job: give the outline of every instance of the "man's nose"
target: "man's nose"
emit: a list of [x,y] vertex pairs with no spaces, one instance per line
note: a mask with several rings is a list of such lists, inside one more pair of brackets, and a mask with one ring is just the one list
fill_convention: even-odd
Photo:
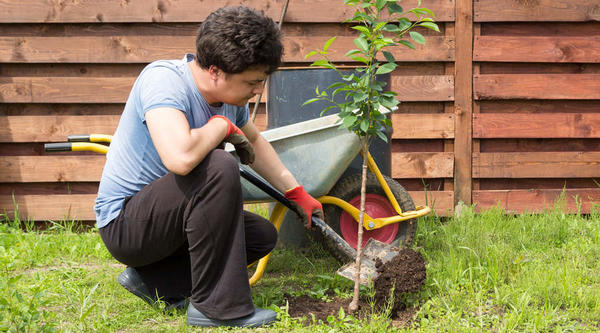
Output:
[[252,93],[256,95],[261,94],[262,94],[264,90],[264,86],[262,82],[259,82],[254,88],[252,92]]

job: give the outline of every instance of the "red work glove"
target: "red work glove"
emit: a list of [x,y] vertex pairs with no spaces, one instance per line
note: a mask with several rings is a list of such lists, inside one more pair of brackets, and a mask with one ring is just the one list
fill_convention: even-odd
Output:
[[228,126],[226,135],[223,141],[228,142],[234,145],[236,152],[240,159],[241,163],[246,164],[252,164],[255,158],[254,151],[252,146],[242,131],[227,118],[221,115],[215,115],[208,120],[210,121],[216,118],[222,119],[226,121]]
[[323,211],[322,204],[310,195],[304,190],[302,186],[298,186],[286,192],[284,196],[288,199],[295,208],[304,225],[309,230],[311,226],[311,215],[316,214],[319,218],[323,219]]

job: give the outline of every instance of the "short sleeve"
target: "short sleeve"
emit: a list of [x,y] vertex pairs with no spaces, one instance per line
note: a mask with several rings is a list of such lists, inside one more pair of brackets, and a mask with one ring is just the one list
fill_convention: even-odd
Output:
[[247,104],[243,107],[238,108],[236,116],[236,126],[240,128],[241,128],[247,124],[249,117],[249,111],[248,104]]
[[176,70],[162,66],[157,66],[145,70],[137,83],[139,102],[138,112],[141,112],[140,118],[145,121],[145,113],[150,110],[162,107],[172,107],[187,113],[189,108],[189,104],[186,92],[185,83],[182,76],[177,73]]

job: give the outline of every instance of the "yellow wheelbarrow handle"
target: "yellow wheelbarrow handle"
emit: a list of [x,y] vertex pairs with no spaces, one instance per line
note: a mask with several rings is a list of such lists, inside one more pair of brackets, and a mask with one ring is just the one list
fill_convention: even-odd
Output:
[[55,152],[78,151],[91,151],[104,154],[108,152],[109,147],[101,144],[88,142],[63,142],[61,143],[49,143],[44,145],[45,151],[48,152]]
[[96,142],[94,143],[101,142],[110,143],[112,139],[112,135],[98,134],[86,134],[84,135],[69,135],[66,139],[70,142]]

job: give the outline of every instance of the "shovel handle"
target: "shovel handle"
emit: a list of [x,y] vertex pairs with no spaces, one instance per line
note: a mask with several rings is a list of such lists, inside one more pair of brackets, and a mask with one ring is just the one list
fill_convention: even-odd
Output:
[[[338,234],[327,224],[321,219],[314,214],[311,218],[312,224],[320,233],[324,240],[339,249],[346,256],[343,258],[337,258],[344,262],[353,260],[356,255],[356,251]],[[258,177],[246,169],[240,166],[240,175],[245,179],[269,195],[292,211],[298,214],[295,208],[285,196],[271,185]]]

